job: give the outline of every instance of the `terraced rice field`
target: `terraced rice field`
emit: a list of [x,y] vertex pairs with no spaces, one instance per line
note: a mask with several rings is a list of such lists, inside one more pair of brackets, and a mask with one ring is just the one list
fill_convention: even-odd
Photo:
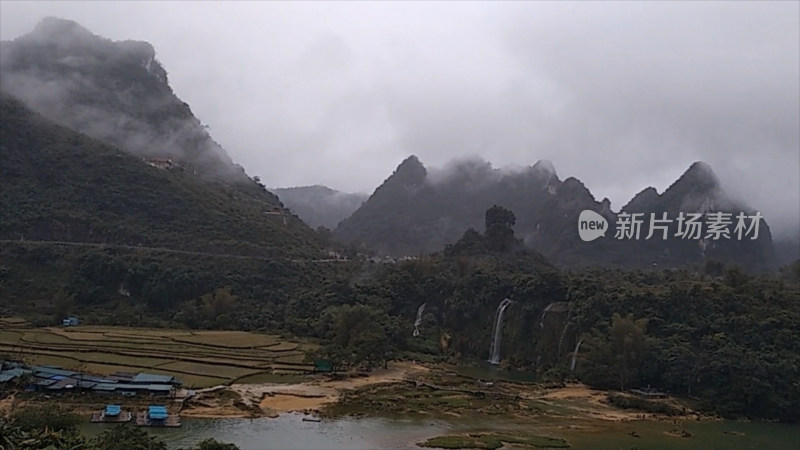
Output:
[[306,352],[314,347],[310,344],[287,341],[276,335],[235,331],[200,331],[89,326],[38,328],[30,328],[19,322],[1,321],[0,326],[0,353],[36,365],[56,365],[68,369],[106,375],[115,372],[144,372],[174,375],[183,381],[185,386],[197,388],[236,382],[259,382],[266,379],[296,378],[312,370],[313,366],[304,362]]

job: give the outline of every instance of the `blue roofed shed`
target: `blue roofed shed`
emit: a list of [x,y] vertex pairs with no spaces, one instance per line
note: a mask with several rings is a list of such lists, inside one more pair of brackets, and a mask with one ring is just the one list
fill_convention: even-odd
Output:
[[148,408],[148,418],[155,420],[163,420],[167,419],[168,415],[167,410],[165,406],[151,405]]

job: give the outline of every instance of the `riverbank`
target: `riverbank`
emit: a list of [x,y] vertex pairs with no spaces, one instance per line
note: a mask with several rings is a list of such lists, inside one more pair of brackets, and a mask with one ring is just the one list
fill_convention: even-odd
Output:
[[[459,374],[443,366],[429,366],[408,362],[394,362],[386,369],[377,369],[367,373],[353,373],[346,375],[315,375],[307,381],[290,383],[231,384],[196,390],[191,394],[183,389],[177,398],[159,400],[168,405],[171,412],[179,412],[184,418],[225,419],[271,417],[294,412],[329,418],[386,414],[452,417],[527,419],[576,423],[580,421],[627,422],[642,420],[670,421],[674,423],[713,419],[696,412],[674,400],[657,401],[659,406],[667,405],[681,414],[657,414],[641,409],[622,409],[609,402],[609,395],[628,395],[591,389],[581,384],[571,384],[560,387],[549,388],[538,384],[499,380],[488,382]],[[82,416],[102,408],[106,398],[84,397],[59,397],[57,402]],[[7,414],[12,407],[27,404],[43,404],[54,400],[46,397],[25,395],[20,399],[8,397],[0,402],[0,410]],[[154,399],[129,398],[123,402],[130,408],[144,407]]]
[[[494,448],[498,445],[516,445],[581,448],[626,448],[633,447],[671,449],[711,448],[710,444],[725,442],[724,448],[787,448],[786,439],[774,433],[788,428],[775,424],[724,421],[693,412],[674,398],[654,401],[660,411],[665,404],[672,411],[685,410],[685,414],[669,415],[618,407],[608,399],[615,396],[638,398],[625,394],[595,390],[580,384],[550,387],[535,383],[498,380],[489,381],[461,375],[450,366],[399,362],[369,373],[332,376],[315,375],[305,382],[224,385],[196,391],[193,396],[172,400],[164,399],[172,411],[180,410],[185,425],[180,429],[149,429],[175,448],[197,442],[200,430],[208,436],[224,435],[228,441],[239,442],[243,448],[260,448],[261,439],[273,439],[282,427],[288,427],[303,436],[299,444],[288,435],[279,448],[332,448],[326,436],[331,432],[343,432],[335,448],[374,448],[383,446],[409,448],[420,446],[455,448],[475,447]],[[30,393],[2,399],[0,406],[55,403],[87,416],[106,399],[83,396],[48,398]],[[128,409],[143,408],[154,398],[129,398],[123,402]],[[104,424],[89,424],[82,426],[93,434],[104,430]],[[306,422],[310,415],[322,423]]]
[[340,379],[325,375],[321,375],[310,381],[294,383],[235,384],[198,390],[194,397],[187,399],[181,412],[182,416],[197,418],[252,418],[264,416],[274,417],[282,413],[296,412],[318,414],[325,406],[337,403],[346,393],[363,387],[386,384],[395,384],[414,379],[430,371],[427,367],[409,362],[395,362],[387,369],[377,369],[367,373],[355,374]]

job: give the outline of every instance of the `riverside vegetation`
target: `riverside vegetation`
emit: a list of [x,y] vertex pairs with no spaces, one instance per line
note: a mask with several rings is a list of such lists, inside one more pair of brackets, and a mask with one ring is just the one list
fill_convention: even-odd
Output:
[[[378,366],[402,356],[439,361],[465,361],[488,358],[495,309],[502,298],[513,298],[502,331],[501,365],[537,373],[543,381],[575,379],[601,389],[627,389],[652,385],[678,396],[694,398],[700,409],[727,417],[795,421],[800,417],[800,359],[795,344],[800,338],[800,295],[798,263],[773,276],[756,276],[709,262],[703,274],[680,271],[559,271],[536,253],[525,249],[512,234],[513,213],[498,206],[486,212],[486,233],[469,230],[463,238],[437,255],[385,266],[360,260],[328,265],[266,262],[254,259],[227,259],[221,272],[219,262],[182,255],[118,249],[89,249],[8,243],[1,247],[4,262],[1,288],[20,297],[55,299],[34,308],[7,302],[4,306],[26,315],[37,325],[53,324],[69,311],[81,311],[86,322],[136,326],[256,330],[287,333],[318,340],[310,358],[330,359],[335,369]],[[425,303],[419,337],[412,336],[419,305]],[[582,340],[574,372],[569,369],[577,340]],[[23,287],[19,280],[39,280]],[[42,306],[49,307],[51,314],[42,315]],[[130,295],[119,294],[121,285]]]

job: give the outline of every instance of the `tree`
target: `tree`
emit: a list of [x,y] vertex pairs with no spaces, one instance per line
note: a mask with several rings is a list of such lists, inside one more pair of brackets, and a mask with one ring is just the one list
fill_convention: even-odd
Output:
[[590,385],[603,388],[610,388],[614,385],[622,391],[635,379],[639,376],[641,366],[647,350],[647,340],[646,333],[647,319],[634,319],[631,313],[624,317],[615,312],[606,333],[596,330],[586,340],[586,363],[581,371],[581,379]]
[[223,443],[218,441],[213,438],[209,438],[199,443],[194,447],[187,450],[239,450],[239,447],[237,445],[230,443]]
[[323,315],[328,324],[323,324],[327,330],[326,335],[330,342],[319,351],[317,355],[332,358],[333,365],[366,363],[368,370],[386,360],[392,345],[387,332],[388,320],[386,314],[370,306],[364,305],[341,305],[330,309]]
[[46,429],[58,432],[76,430],[80,420],[78,416],[57,405],[50,405],[46,406],[32,406],[23,408],[15,411],[11,418],[11,424],[25,431],[33,431]]
[[514,234],[513,227],[516,221],[516,218],[513,212],[499,205],[494,205],[485,212],[485,236],[491,250],[507,251],[516,241]]
[[614,356],[611,366],[617,376],[620,390],[624,390],[627,385],[638,375],[640,366],[644,358],[647,346],[646,333],[647,319],[634,319],[630,313],[625,318],[615,312],[609,331],[610,343]]
[[76,428],[57,431],[49,428],[37,429],[25,429],[0,417],[0,449],[30,450],[53,449],[91,450],[86,440]]
[[116,450],[120,449],[133,450],[168,450],[165,443],[148,434],[147,431],[129,424],[123,425],[119,425],[105,431],[94,439],[92,441],[95,450]]

